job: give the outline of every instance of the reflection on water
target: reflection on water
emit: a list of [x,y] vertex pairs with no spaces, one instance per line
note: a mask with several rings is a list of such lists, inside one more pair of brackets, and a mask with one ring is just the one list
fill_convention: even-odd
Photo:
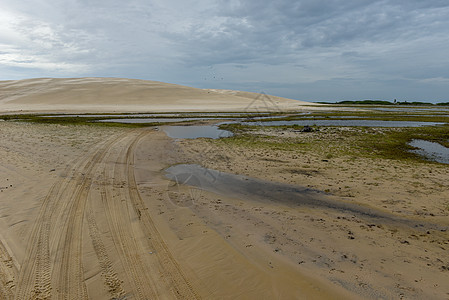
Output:
[[444,112],[448,112],[449,108],[443,107],[425,107],[419,106],[414,107],[412,106],[407,107],[393,106],[391,107],[382,107],[368,108],[368,109],[380,111],[393,112],[435,112],[440,111]]
[[[293,125],[306,126],[306,125],[311,126],[315,125],[320,126],[351,126],[374,127],[412,127],[429,126],[442,125],[446,123],[434,122],[425,122],[403,121],[392,121],[370,120],[291,120],[289,121],[276,121],[258,122],[257,125],[266,126],[289,126]],[[251,125],[251,122],[245,122],[246,125]]]
[[[333,199],[323,192],[316,190],[300,186],[266,181],[249,177],[222,172],[216,170],[205,168],[199,165],[189,164],[183,164],[170,167],[166,170],[166,177],[178,183],[190,186],[196,189],[200,189],[226,196],[238,198],[244,200],[248,200],[280,203],[288,205],[306,206],[316,208],[322,208],[346,212],[377,221],[382,223],[389,222],[393,222],[415,227],[424,227],[423,222],[419,222],[400,217],[375,209],[353,203],[349,203]],[[425,227],[438,227],[435,225],[426,223]]]
[[261,112],[259,113],[217,113],[206,112],[202,113],[153,113],[145,114],[147,113],[125,114],[72,114],[50,115],[46,115],[43,117],[53,118],[74,117],[97,118],[122,118],[126,117],[133,118],[151,118],[172,117],[193,118],[197,118],[208,117],[212,118],[229,117],[237,117],[241,118],[250,117],[261,117],[270,114]]
[[441,144],[424,140],[415,139],[410,142],[409,145],[420,149],[412,150],[412,152],[420,155],[430,160],[442,163],[449,164],[449,148],[445,147]]
[[[215,120],[220,118],[220,116],[210,116],[206,117],[196,116],[186,116],[182,118],[156,118],[152,117],[144,118],[140,115],[138,116],[131,116],[134,118],[109,119],[99,120],[95,121],[98,122],[129,123],[135,123],[133,124],[142,123],[172,123],[177,122],[196,121],[211,120]],[[249,116],[235,117],[229,118],[229,116],[226,117],[226,119],[230,119],[232,123],[240,122],[244,120],[258,120],[269,119],[286,118],[283,115],[279,116],[253,116],[247,115]]]
[[[261,113],[252,114],[252,113],[172,113],[122,114],[111,115],[103,114],[80,114],[50,115],[44,116],[50,118],[69,117],[92,118],[107,118],[109,119],[97,120],[92,122],[133,123],[167,123],[210,120],[218,120],[221,118],[228,120],[219,124],[241,123],[245,125],[262,126],[289,126],[293,125],[306,126],[310,126],[314,125],[321,126],[352,126],[375,127],[413,127],[443,125],[443,122],[426,122],[404,121],[363,120],[364,116],[347,116],[343,115],[339,116],[328,116],[327,119],[313,120],[314,116],[309,116],[310,112],[303,112],[301,113],[290,113],[274,115]],[[390,109],[397,111],[430,110],[430,108],[409,108],[399,107]],[[296,120],[281,120],[288,117],[296,117],[301,118]],[[431,116],[448,116],[446,115],[428,115]]]
[[128,123],[128,124],[132,123],[136,124],[141,123],[169,123],[180,122],[191,121],[195,120],[196,121],[209,120],[214,118],[196,118],[190,117],[188,118],[144,118],[116,119],[112,119],[98,120],[95,122],[103,122],[124,123]]
[[225,137],[229,137],[233,135],[233,133],[229,131],[219,129],[217,126],[209,125],[203,125],[201,126],[162,126],[160,127],[169,137],[176,138],[192,139],[199,138],[210,138],[215,139]]
[[83,118],[81,117],[90,118],[98,118],[111,117],[111,118],[115,117],[119,118],[126,117],[165,117],[163,116],[168,117],[177,116],[180,114],[68,114],[62,115],[48,115],[43,117],[53,118],[72,117],[78,117]]

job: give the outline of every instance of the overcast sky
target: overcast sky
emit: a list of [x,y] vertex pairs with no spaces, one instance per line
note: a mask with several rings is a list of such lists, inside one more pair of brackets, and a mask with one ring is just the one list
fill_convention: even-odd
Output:
[[294,1],[280,0],[268,2],[257,0],[239,1],[235,0],[42,0],[0,0],[0,80],[21,79],[39,77],[119,77],[155,80],[203,88],[221,88],[260,92],[309,101],[329,101],[375,99],[407,101],[449,102],[449,1],[415,0],[378,1],[372,0],[302,0]]

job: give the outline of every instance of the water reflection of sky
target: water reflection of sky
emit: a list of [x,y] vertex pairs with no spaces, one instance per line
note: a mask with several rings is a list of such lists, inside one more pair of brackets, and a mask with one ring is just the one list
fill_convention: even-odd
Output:
[[428,159],[442,163],[449,164],[449,148],[445,147],[438,143],[422,140],[412,140],[409,144],[410,146],[419,148],[411,151],[412,152],[418,154]]
[[[293,125],[306,126],[306,125],[311,126],[315,125],[320,126],[351,126],[374,127],[416,127],[427,126],[442,125],[446,123],[438,122],[425,122],[403,121],[393,121],[371,120],[292,120],[288,121],[276,121],[258,122],[254,125],[269,126],[289,126]],[[251,122],[245,122],[242,124],[251,125]]]
[[[219,120],[221,117],[229,120],[219,124],[240,123],[245,125],[268,126],[280,126],[289,125],[310,126],[314,125],[321,126],[353,126],[376,127],[415,127],[440,125],[445,124],[440,122],[395,121],[375,120],[365,120],[367,116],[340,115],[342,116],[325,116],[325,119],[314,120],[314,118],[323,118],[323,116],[314,116],[307,112],[302,113],[274,115],[254,115],[242,113],[161,113],[135,114],[127,114],[111,115],[93,114],[49,115],[44,117],[55,118],[62,117],[109,118],[102,120],[96,120],[95,122],[134,123],[168,123],[194,121],[213,120]],[[393,107],[391,108],[372,108],[376,110],[404,112],[410,112],[421,113],[425,110],[437,113],[441,110],[449,111],[449,108],[433,108],[411,107]],[[449,117],[444,111],[441,115],[434,114],[430,115],[406,115],[416,117]],[[293,116],[299,119],[296,120],[281,120],[284,118]],[[382,116],[377,117],[382,118]]]
[[380,111],[395,112],[400,112],[398,111],[405,112],[423,112],[427,111],[436,112],[438,111],[447,112],[449,111],[449,108],[443,107],[430,107],[426,108],[420,107],[400,107],[394,106],[396,107],[383,107],[367,108],[367,109]]
[[198,121],[216,119],[214,118],[132,118],[128,119],[124,118],[125,119],[110,119],[98,120],[95,122],[107,122],[132,124],[147,123],[172,123],[177,122],[194,121]]
[[233,133],[229,131],[219,129],[217,126],[211,125],[202,125],[200,126],[162,126],[160,127],[169,137],[174,138],[190,139],[201,138],[210,138],[215,139],[225,137],[229,137],[233,135]]

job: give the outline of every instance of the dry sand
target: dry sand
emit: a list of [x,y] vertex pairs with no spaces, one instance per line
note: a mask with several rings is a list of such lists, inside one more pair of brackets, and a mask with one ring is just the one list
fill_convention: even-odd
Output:
[[[243,199],[231,199],[225,196],[203,193],[191,209],[232,244],[250,257],[262,249],[291,264],[298,272],[315,275],[366,299],[449,299],[449,231],[449,166],[430,163],[409,163],[392,160],[360,157],[355,154],[337,157],[326,157],[327,150],[312,152],[301,149],[301,141],[333,140],[341,144],[338,130],[349,130],[342,128],[309,133],[274,130],[260,130],[258,134],[269,136],[278,141],[295,138],[298,144],[297,150],[283,150],[278,147],[268,148],[261,146],[239,146],[207,140],[178,140],[179,150],[186,159],[184,163],[198,163],[211,169],[263,179],[268,181],[299,185],[328,192],[329,198],[340,202],[360,204],[383,213],[392,213],[395,219],[411,220],[414,225],[410,226],[402,222],[393,223],[388,220],[367,218],[353,213],[335,210],[292,205],[288,203],[251,201]],[[268,254],[265,263],[272,259]]]
[[204,298],[208,299],[289,298],[348,298],[345,291],[313,276],[307,275],[263,247],[255,247],[243,252],[233,239],[228,238],[193,210],[172,204],[167,192],[169,182],[160,171],[179,160],[176,144],[163,133],[149,129],[116,129],[86,126],[67,126],[1,122],[0,217],[1,242],[0,247],[0,289],[2,299],[44,299],[48,298],[101,299],[174,299]]
[[307,107],[317,109],[326,109],[323,105],[261,94],[220,90],[213,90],[201,89],[153,81],[115,78],[82,78],[64,79],[43,78],[13,81],[0,81],[0,112],[56,112],[163,112],[204,111],[274,111],[301,110]]
[[[97,299],[302,299],[416,298],[423,299],[447,299],[449,295],[448,232],[425,227],[415,228],[394,223],[375,222],[346,212],[289,205],[285,203],[240,199],[181,186],[176,195],[196,194],[194,202],[178,203],[173,200],[173,183],[164,178],[163,169],[177,163],[197,163],[222,171],[241,174],[272,181],[296,184],[327,191],[334,200],[360,204],[420,222],[448,227],[448,166],[432,164],[409,164],[396,161],[355,157],[325,158],[322,153],[225,145],[208,140],[173,140],[153,128],[137,129],[36,124],[1,121],[0,126],[0,299],[46,299],[50,298]],[[192,110],[193,102],[198,110],[229,110],[245,110],[254,101],[253,94],[218,90],[202,90],[151,82],[96,78],[92,79],[44,79],[1,83],[0,111],[123,111]],[[323,139],[337,136],[324,131],[320,133],[260,132],[278,138],[290,135],[299,139]],[[272,98],[286,107],[290,107],[289,100]]]
[[[398,162],[359,158],[334,158],[324,162],[320,155],[311,153],[302,156],[290,151],[230,148],[207,140],[173,140],[153,129],[128,129],[1,122],[0,217],[0,290],[4,299],[35,299],[70,296],[79,299],[138,298],[275,299],[396,298],[447,299],[447,282],[449,278],[447,252],[449,241],[447,232],[380,223],[339,211],[292,206],[287,204],[234,198],[202,191],[194,203],[178,204],[169,196],[172,184],[164,178],[162,170],[175,163],[195,162],[216,169],[274,181],[298,184],[328,191],[340,200],[360,203],[404,217],[447,226],[447,197],[448,167],[439,165],[410,165]],[[189,188],[183,186],[179,192],[189,194]]]

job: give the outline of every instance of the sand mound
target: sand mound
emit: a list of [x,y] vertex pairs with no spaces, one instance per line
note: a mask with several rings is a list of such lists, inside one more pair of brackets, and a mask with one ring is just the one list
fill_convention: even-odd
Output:
[[131,79],[111,78],[42,78],[13,81],[0,81],[0,112],[13,111],[70,111],[95,112],[134,111],[138,112],[149,111],[236,111],[299,110],[305,106],[319,106],[318,104],[255,93],[226,90],[201,89],[161,82]]

